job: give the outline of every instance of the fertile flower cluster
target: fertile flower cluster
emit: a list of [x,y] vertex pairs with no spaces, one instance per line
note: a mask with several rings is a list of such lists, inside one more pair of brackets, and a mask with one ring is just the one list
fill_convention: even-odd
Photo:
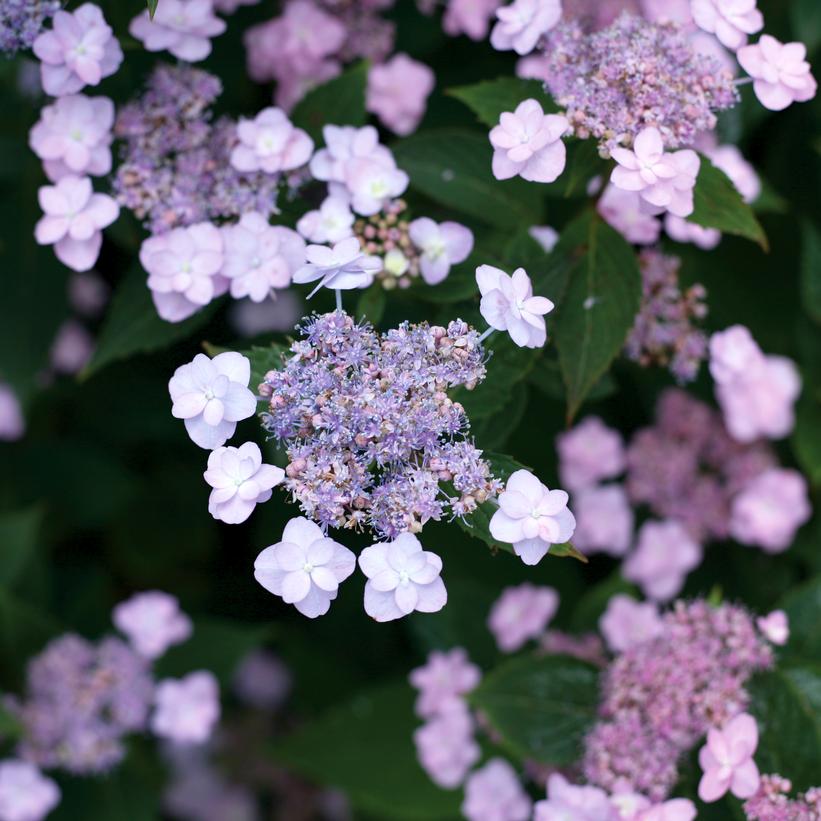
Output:
[[559,24],[546,38],[544,70],[548,89],[558,104],[567,110],[567,117],[575,134],[582,138],[592,137],[598,140],[602,151],[608,154],[615,147],[631,144],[644,127],[657,127],[667,148],[692,145],[698,132],[712,130],[716,124],[716,112],[733,107],[738,101],[732,75],[716,59],[697,53],[679,26],[672,23],[652,23],[626,12],[605,29],[589,34],[574,20]]
[[654,250],[644,250],[639,258],[642,277],[643,291],[641,307],[625,346],[625,352],[629,358],[644,366],[654,365],[668,367],[679,383],[690,382],[696,378],[701,363],[707,354],[707,338],[703,331],[694,326],[694,321],[706,317],[705,290],[699,283],[682,292],[679,285],[680,259]]
[[665,799],[677,780],[679,759],[712,727],[719,727],[744,711],[749,699],[744,684],[755,671],[766,669],[772,665],[772,651],[758,635],[749,613],[730,604],[714,608],[702,600],[687,604],[679,602],[663,619],[663,633],[628,649],[614,660],[605,674],[598,722],[586,738],[583,765],[585,777],[592,783],[607,789],[625,786],[656,801]]
[[788,795],[792,789],[791,781],[776,774],[761,776],[758,792],[744,803],[743,809],[748,821],[817,821],[821,816],[821,787],[814,787],[792,799]]
[[59,0],[4,0],[0,9],[0,51],[10,54],[30,47],[41,32],[46,23],[61,7]]
[[500,486],[480,452],[464,434],[468,423],[463,407],[449,398],[446,390],[458,386],[474,387],[485,377],[484,352],[476,331],[457,319],[445,327],[405,324],[382,335],[341,312],[312,317],[301,326],[303,339],[293,344],[284,368],[267,373],[259,392],[269,399],[269,409],[263,416],[264,427],[287,446],[289,462],[285,484],[307,515],[323,525],[359,529],[368,527],[387,539],[407,531],[418,532],[428,519],[440,519],[448,508],[455,517],[470,514],[482,502],[496,495]]

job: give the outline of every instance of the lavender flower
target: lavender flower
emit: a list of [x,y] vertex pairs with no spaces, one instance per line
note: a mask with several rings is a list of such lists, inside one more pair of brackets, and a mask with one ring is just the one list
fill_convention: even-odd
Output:
[[11,54],[17,51],[30,48],[37,37],[43,29],[46,23],[61,7],[59,0],[3,0],[0,4],[0,51]]
[[678,25],[671,23],[652,23],[625,11],[607,28],[588,35],[578,19],[562,23],[547,35],[544,48],[547,88],[559,105],[566,109],[567,118],[579,138],[597,138],[605,156],[616,146],[632,144],[634,138],[647,126],[659,129],[667,149],[690,145],[699,132],[712,130],[716,124],[715,112],[734,107],[738,100],[732,76],[717,60],[696,52]]
[[381,335],[366,324],[357,324],[342,311],[308,318],[301,327],[303,339],[293,344],[283,370],[268,372],[259,392],[270,398],[269,409],[263,416],[264,427],[287,446],[289,461],[285,485],[306,514],[324,526],[373,529],[381,538],[392,539],[404,531],[419,532],[426,521],[441,518],[449,508],[452,517],[470,514],[482,502],[498,493],[500,484],[466,433],[468,421],[462,406],[448,398],[447,389],[462,385],[470,389],[485,377],[485,353],[475,330],[459,319],[444,327],[404,324]]

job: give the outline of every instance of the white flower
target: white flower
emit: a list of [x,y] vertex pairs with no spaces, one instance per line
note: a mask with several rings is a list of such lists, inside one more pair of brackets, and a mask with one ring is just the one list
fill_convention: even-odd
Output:
[[331,195],[325,199],[318,210],[307,212],[297,223],[297,231],[308,240],[313,243],[335,243],[352,236],[352,230],[355,218],[345,197]]
[[371,159],[360,159],[349,162],[347,169],[346,184],[351,196],[351,206],[356,213],[366,216],[374,215],[382,209],[386,202],[400,196],[407,188],[409,181],[408,174],[397,168],[391,155],[390,163]]
[[42,774],[37,767],[28,762],[16,759],[7,759],[0,762],[0,820],[5,821],[41,821],[59,804],[61,793],[56,783]]
[[214,518],[230,524],[241,523],[248,519],[256,505],[271,499],[272,488],[283,481],[285,474],[281,468],[262,463],[262,455],[257,443],[247,442],[238,448],[232,447],[220,447],[213,451],[208,457],[208,468],[203,474],[206,481],[213,489],[209,498],[209,512]]
[[545,297],[533,296],[531,282],[524,269],[518,267],[511,277],[499,269],[489,265],[481,265],[476,270],[476,278],[482,297],[480,305],[480,312],[489,325],[498,330],[507,330],[516,346],[534,348],[544,346],[546,339],[546,325],[543,316],[553,310],[554,304]]
[[372,282],[374,275],[382,269],[382,262],[378,257],[366,255],[363,251],[358,238],[351,237],[337,243],[331,248],[320,245],[308,245],[306,251],[307,264],[298,269],[293,276],[293,281],[300,284],[320,280],[319,284],[309,296],[313,296],[320,287],[343,290],[368,287]]
[[254,394],[247,388],[250,378],[250,360],[236,352],[224,352],[211,359],[203,354],[198,354],[192,362],[179,367],[169,382],[169,392],[173,402],[172,414],[176,418],[184,419],[186,428],[192,440],[201,447],[208,449],[220,447],[235,431],[237,422],[252,416],[257,408]]
[[350,550],[325,536],[319,526],[303,517],[290,519],[285,527],[282,536],[282,541],[266,548],[259,554],[255,562],[255,578],[267,590],[282,598],[286,603],[293,604],[305,617],[314,618],[326,614],[330,607],[330,602],[336,598],[339,584],[353,573],[357,560]]
[[535,565],[547,554],[551,545],[565,543],[571,538],[575,529],[575,518],[567,507],[568,495],[564,490],[550,490],[527,470],[518,470],[509,477],[504,490],[499,497],[499,509],[494,514],[489,525],[490,532],[494,539],[513,545],[514,552],[525,564]]
[[155,694],[155,710],[151,719],[151,730],[157,735],[180,744],[200,744],[207,741],[220,716],[219,685],[214,675],[207,671],[195,671],[180,679],[166,679],[158,683]]
[[147,591],[133,596],[115,607],[112,617],[114,625],[125,635],[138,653],[150,659],[156,659],[163,655],[169,647],[187,640],[192,635],[192,623],[188,616],[180,610],[178,600],[172,595],[159,591]]
[[411,533],[402,533],[392,542],[375,544],[363,550],[359,557],[359,565],[369,580],[365,585],[364,604],[367,614],[379,622],[386,622],[400,618],[416,610],[422,612],[438,612],[447,603],[447,593],[441,577],[442,562],[439,556],[423,549],[418,539]]
[[440,283],[448,276],[451,266],[463,262],[473,250],[473,233],[465,227],[455,222],[448,221],[438,224],[428,217],[421,217],[409,223],[409,237],[420,253],[420,273],[426,284],[433,285]]

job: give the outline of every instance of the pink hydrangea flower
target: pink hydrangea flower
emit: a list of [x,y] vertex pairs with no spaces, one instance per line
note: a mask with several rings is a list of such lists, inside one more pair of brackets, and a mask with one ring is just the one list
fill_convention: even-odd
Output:
[[310,171],[315,178],[322,181],[346,183],[350,164],[359,160],[368,160],[378,162],[389,166],[395,163],[393,156],[388,148],[380,144],[377,130],[372,126],[357,127],[328,125],[323,128],[324,147],[315,153],[310,162]]
[[738,148],[732,145],[721,145],[705,151],[711,162],[728,176],[744,199],[748,204],[755,202],[761,192],[761,181],[753,166],[745,159]]
[[447,652],[433,651],[429,654],[426,664],[411,671],[408,681],[420,692],[415,704],[415,712],[422,718],[431,718],[445,711],[451,702],[471,691],[479,684],[481,673],[478,667],[469,661],[466,651],[462,648],[455,648]]
[[527,470],[517,470],[509,477],[504,490],[498,498],[499,508],[492,517],[489,526],[492,537],[501,542],[512,544],[514,552],[526,565],[535,565],[547,554],[551,545],[565,543],[572,537],[575,527],[575,518],[567,507],[568,495],[564,490],[550,490]]
[[538,638],[544,631],[558,609],[559,603],[558,593],[552,588],[535,586],[527,582],[516,587],[507,587],[492,606],[488,620],[488,628],[494,636],[500,650],[507,653],[515,652],[529,640]]
[[697,816],[697,811],[693,802],[688,799],[676,798],[650,807],[639,813],[636,817],[635,821],[694,821]]
[[157,684],[155,695],[155,708],[150,721],[151,730],[158,736],[183,745],[202,744],[208,741],[220,716],[219,685],[214,675],[207,671],[195,671],[180,679],[164,679]]
[[763,14],[756,8],[756,0],[692,0],[691,9],[693,20],[703,30],[715,35],[722,45],[733,51],[737,50],[747,44],[747,36],[761,30],[764,25]]
[[648,521],[639,530],[637,547],[622,565],[625,578],[638,584],[647,597],[656,601],[669,601],[681,590],[687,574],[701,563],[703,549],[676,520]]
[[668,236],[677,242],[685,244],[692,244],[703,250],[711,250],[718,246],[721,240],[721,233],[718,229],[704,227],[686,220],[668,212],[664,221],[664,227]]
[[281,541],[264,549],[255,560],[255,579],[268,591],[282,598],[286,603],[294,605],[298,611],[309,618],[315,618],[328,612],[331,602],[337,597],[339,584],[352,574],[356,565],[356,558],[351,551],[327,537],[315,523],[303,517],[290,519],[284,528]]
[[565,819],[572,819],[572,821],[614,821],[614,810],[610,804],[608,795],[601,789],[591,786],[577,786],[570,783],[559,772],[549,776],[547,784],[547,800],[538,801],[534,806],[533,821],[559,821]]
[[528,821],[531,815],[532,803],[513,768],[505,759],[493,758],[470,775],[465,784],[465,797],[461,807],[462,814],[469,821]]
[[732,500],[730,518],[730,532],[732,537],[745,544],[761,546],[767,553],[781,553],[790,546],[798,529],[809,520],[812,512],[808,497],[806,480],[799,472],[789,469],[771,468],[758,476],[743,488]]
[[510,5],[499,8],[495,13],[498,20],[491,33],[490,43],[497,50],[513,50],[522,57],[533,51],[541,37],[557,25],[561,17],[562,11],[560,0],[514,0]]
[[463,34],[476,41],[484,40],[487,36],[491,20],[501,4],[501,0],[446,0],[446,6],[442,21],[444,31],[451,36],[456,36]]
[[626,457],[623,440],[619,432],[607,426],[598,416],[588,416],[572,429],[559,435],[556,440],[556,446],[559,458],[559,473],[562,485],[576,492],[592,486],[603,480],[615,478],[626,469]]
[[235,693],[242,702],[258,709],[272,711],[283,705],[292,690],[293,677],[289,668],[275,653],[262,649],[249,652],[238,665],[232,679],[232,685]]
[[54,245],[55,254],[62,263],[76,271],[90,270],[96,262],[102,243],[102,229],[113,223],[119,215],[119,206],[109,195],[94,193],[90,178],[68,175],[63,177],[52,186],[44,186],[39,189],[38,198],[44,214],[35,227],[35,238],[39,245]]
[[122,50],[110,27],[106,23],[100,8],[92,3],[85,3],[72,12],[59,10],[53,17],[53,29],[39,35],[32,45],[34,53],[41,61],[41,80],[44,91],[53,96],[63,96],[76,93],[86,85],[97,86],[102,79],[115,73],[123,59]]
[[543,250],[547,253],[552,252],[559,240],[559,233],[553,228],[549,226],[532,226],[528,231],[529,236],[538,243]]
[[372,283],[374,275],[382,269],[382,261],[377,257],[364,254],[358,237],[351,237],[334,244],[332,248],[320,245],[308,245],[305,252],[307,262],[294,273],[293,282],[302,284],[319,280],[319,283],[309,297],[313,295],[320,287],[342,290],[367,287]]
[[632,150],[621,147],[612,149],[612,155],[618,164],[611,174],[611,182],[620,189],[637,192],[652,214],[667,211],[681,217],[688,217],[694,211],[693,192],[700,167],[700,160],[697,153],[689,149],[672,152],[665,152],[661,133],[653,126],[642,130],[636,138]]
[[499,124],[490,131],[489,138],[494,150],[492,161],[492,171],[497,180],[505,180],[518,175],[529,181],[544,183],[552,183],[562,174],[566,163],[566,148],[561,138],[569,129],[569,123],[564,116],[550,114],[546,115],[536,99],[528,99],[519,104],[513,112],[502,112]]
[[270,296],[272,289],[290,286],[292,275],[305,263],[305,242],[296,232],[283,226],[271,226],[263,215],[256,212],[246,212],[237,224],[223,227],[224,261],[219,273],[230,280],[230,294],[236,298],[248,297],[255,302],[261,302]]
[[310,242],[319,244],[330,243],[336,243],[353,235],[353,227],[355,219],[347,197],[330,195],[323,202],[318,210],[310,211],[303,215],[297,223],[297,231]]
[[272,488],[284,481],[285,473],[281,468],[262,463],[262,455],[258,445],[253,442],[247,442],[238,448],[222,446],[213,451],[208,457],[208,468],[204,473],[205,480],[213,489],[209,497],[209,513],[216,519],[229,524],[236,524],[246,521],[258,504],[268,501],[272,495]]
[[69,174],[99,176],[109,174],[112,164],[110,145],[113,139],[111,131],[114,120],[114,103],[107,97],[89,97],[78,94],[61,97],[52,104],[43,108],[38,121],[32,128],[29,135],[29,145],[37,156],[43,161],[44,169],[50,180],[54,182]]
[[806,47],[800,42],[783,44],[775,38],[765,34],[760,37],[758,44],[745,46],[737,51],[737,58],[742,67],[754,80],[754,91],[762,105],[771,110],[778,111],[785,109],[794,102],[803,102],[813,98],[817,90],[817,83],[811,72],[810,64],[806,60]]
[[426,110],[427,99],[435,85],[435,75],[429,67],[411,58],[406,53],[398,53],[385,63],[372,66],[368,74],[366,101],[366,109],[377,116],[385,126],[400,136],[409,135],[416,129]]
[[364,216],[371,216],[377,213],[390,201],[403,194],[409,183],[409,176],[397,167],[391,156],[391,163],[365,159],[355,160],[349,164],[345,181],[351,198],[351,205],[354,211]]
[[25,423],[21,406],[16,394],[9,385],[0,382],[0,441],[15,441],[21,438],[25,432]]
[[164,319],[171,322],[178,322],[187,318],[228,290],[229,282],[221,273],[224,261],[223,235],[217,227],[206,221],[186,227],[177,228],[168,232],[150,237],[143,242],[139,254],[140,262],[149,275],[147,280],[157,312]]
[[191,621],[187,615],[180,610],[177,598],[161,591],[147,591],[134,595],[114,608],[112,618],[114,625],[128,638],[130,643],[139,654],[152,660],[161,657],[169,647],[184,642],[191,636],[193,629]]
[[409,225],[409,237],[420,254],[420,272],[423,279],[428,285],[436,285],[446,279],[452,266],[465,261],[473,249],[474,242],[473,233],[466,227],[456,222],[446,221],[439,224],[426,216],[413,220]]
[[577,522],[574,537],[574,545],[586,553],[600,551],[616,557],[625,555],[629,548],[632,540],[634,520],[633,512],[625,489],[620,485],[613,484],[603,486],[586,488],[573,495],[573,506]]
[[646,245],[654,244],[658,241],[662,225],[656,217],[645,212],[641,205],[642,200],[636,192],[623,190],[609,183],[597,203],[597,210],[604,220],[631,244]]
[[750,714],[742,713],[729,721],[722,729],[712,728],[708,732],[706,745],[699,751],[699,763],[703,771],[698,790],[699,797],[708,804],[720,799],[728,790],[737,797],[743,799],[749,798],[757,792],[760,782],[759,771],[753,759],[758,743],[758,728],[755,720]]
[[734,325],[720,332],[716,332],[711,336],[709,346],[710,359],[709,366],[712,377],[719,384],[728,384],[743,376],[751,370],[759,368],[763,361],[764,356],[747,327],[739,325]]
[[0,820],[5,821],[42,821],[59,803],[61,796],[60,790],[56,783],[42,774],[37,767],[28,762],[15,759],[0,760]]
[[778,646],[782,646],[786,644],[789,638],[790,632],[788,616],[783,610],[774,610],[766,616],[757,618],[756,623],[757,627],[768,641]]
[[662,634],[664,627],[657,605],[652,602],[638,602],[630,596],[616,593],[609,601],[605,611],[599,620],[599,627],[609,649],[615,653],[621,653],[634,646],[650,640]]
[[652,22],[659,23],[667,23],[672,22],[677,23],[687,28],[692,28],[693,24],[691,9],[691,0],[640,0],[641,11],[646,18]]
[[270,174],[296,169],[306,164],[312,156],[314,143],[305,131],[295,127],[280,108],[268,107],[259,112],[254,119],[241,118],[237,126],[237,136],[239,141],[232,151],[230,159],[232,166],[242,172],[253,172],[262,171]]
[[257,5],[261,0],[213,0],[214,9],[219,13],[229,15],[235,13],[237,9],[243,6],[248,6]]
[[515,344],[521,347],[538,348],[546,343],[546,324],[543,317],[554,309],[554,304],[547,298],[533,295],[531,282],[524,268],[517,268],[511,276],[499,269],[489,265],[481,265],[476,270],[476,278],[482,297],[479,311],[491,327],[497,330],[506,330]]
[[169,391],[173,404],[172,413],[175,418],[184,419],[186,428],[192,440],[201,447],[212,450],[223,445],[234,433],[237,422],[252,416],[256,410],[256,398],[248,388],[250,377],[250,360],[236,352],[224,352],[211,359],[203,354],[197,354],[190,363],[178,367],[169,383]]
[[133,19],[129,26],[129,33],[142,42],[145,49],[152,52],[166,50],[179,59],[189,62],[196,62],[205,59],[211,52],[212,48],[210,38],[220,35],[227,29],[224,21],[215,16],[212,0],[163,0],[157,5],[153,20],[146,9]]
[[359,557],[359,566],[368,579],[365,587],[364,604],[366,613],[378,622],[392,621],[416,611],[429,613],[441,610],[447,602],[447,594],[444,583],[441,578],[442,562],[439,556],[423,549],[417,537],[410,533],[402,533],[394,541],[372,545],[364,549]]
[[452,699],[445,710],[416,730],[412,735],[420,764],[433,782],[444,789],[454,789],[463,782],[468,771],[480,759],[481,751],[473,736],[473,720],[467,707],[460,699]]
[[77,374],[88,364],[95,350],[94,339],[86,328],[80,323],[72,319],[68,319],[60,326],[49,353],[50,366],[58,373],[65,374]]

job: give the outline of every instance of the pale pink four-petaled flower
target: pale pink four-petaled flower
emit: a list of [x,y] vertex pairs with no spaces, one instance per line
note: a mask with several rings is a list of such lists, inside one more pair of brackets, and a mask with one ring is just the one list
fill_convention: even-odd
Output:
[[757,618],[756,623],[759,630],[766,639],[777,646],[782,646],[786,644],[790,636],[789,620],[785,611],[781,610],[775,610],[765,616]]
[[281,541],[264,549],[255,560],[255,578],[267,590],[282,598],[286,603],[294,605],[299,612],[310,618],[315,618],[328,612],[331,602],[337,597],[339,584],[352,574],[356,565],[356,557],[351,551],[326,536],[317,524],[303,517],[290,519],[284,528]]
[[62,177],[54,186],[44,186],[39,189],[38,198],[44,214],[35,227],[35,238],[39,245],[54,245],[55,254],[62,263],[76,271],[85,271],[91,269],[97,260],[102,243],[102,229],[113,223],[119,215],[119,207],[114,199],[107,195],[94,192],[90,178],[69,175]]
[[490,42],[496,50],[513,50],[522,57],[533,51],[541,37],[553,28],[560,20],[562,12],[560,0],[515,0],[510,5],[499,8],[496,12],[497,21],[491,33]]
[[460,698],[477,687],[481,678],[481,672],[477,666],[471,663],[465,650],[458,647],[446,652],[433,651],[429,654],[426,664],[411,671],[408,681],[420,692],[415,704],[415,711],[421,718],[430,719],[443,712],[452,701]]
[[135,595],[115,607],[112,616],[113,624],[127,637],[134,648],[140,655],[153,660],[162,656],[169,647],[185,641],[192,635],[193,627],[190,619],[180,608],[177,598],[161,591],[147,591]]
[[35,55],[41,62],[41,81],[45,92],[52,96],[63,96],[76,93],[87,85],[96,86],[102,79],[115,73],[123,60],[123,52],[111,28],[106,22],[99,7],[91,3],[84,3],[72,12],[60,10],[54,16],[52,30],[44,32],[37,37],[32,46]]
[[661,133],[653,126],[642,130],[636,138],[632,149],[614,148],[611,154],[618,164],[611,174],[611,182],[620,189],[637,192],[651,213],[660,213],[667,211],[679,217],[688,217],[694,210],[693,192],[700,167],[700,160],[697,153],[689,149],[672,152],[665,151]]
[[350,237],[334,244],[332,248],[320,245],[308,245],[305,252],[307,262],[293,273],[293,281],[298,284],[319,281],[309,298],[321,287],[339,290],[344,290],[367,287],[372,283],[374,275],[382,269],[382,262],[378,257],[365,254],[357,237]]
[[749,714],[743,713],[733,717],[722,729],[712,728],[708,732],[706,745],[699,751],[699,763],[703,772],[698,789],[699,798],[708,803],[717,801],[729,791],[738,798],[745,799],[752,797],[758,790],[760,782],[759,771],[753,759],[758,743],[758,729],[755,719]]
[[132,20],[129,27],[129,33],[142,42],[145,49],[152,52],[166,50],[179,59],[189,62],[195,62],[205,59],[211,52],[212,48],[210,38],[220,35],[226,30],[226,23],[215,15],[212,0],[163,0],[157,4],[153,20],[146,9]]
[[550,490],[527,470],[518,470],[511,475],[498,499],[499,509],[494,513],[489,525],[490,533],[495,540],[513,545],[514,552],[526,565],[536,565],[548,552],[552,544],[564,544],[572,537],[575,527],[575,518],[567,507],[568,495],[564,490]]
[[626,469],[626,456],[623,439],[618,431],[609,427],[598,416],[588,416],[573,428],[558,435],[556,439],[556,447],[559,458],[559,474],[562,485],[574,493],[594,486],[602,480],[615,478]]
[[444,583],[441,578],[442,562],[438,555],[423,549],[418,539],[412,533],[402,533],[393,541],[386,543],[378,543],[364,549],[359,557],[359,566],[368,579],[365,586],[364,604],[366,613],[379,622],[395,620],[416,611],[429,613],[440,611],[447,601],[447,594]]
[[322,203],[318,209],[307,212],[297,222],[297,231],[307,240],[315,244],[336,243],[352,236],[355,217],[350,208],[350,204],[347,196],[329,195]]
[[285,479],[285,472],[279,467],[262,463],[262,456],[259,446],[253,442],[248,442],[238,447],[219,447],[209,455],[207,469],[204,473],[205,480],[213,489],[210,494],[208,508],[214,518],[229,524],[237,524],[246,521],[253,511],[256,505],[270,500],[273,488]]
[[211,359],[203,354],[198,354],[191,362],[177,368],[169,383],[169,392],[173,402],[172,413],[175,418],[183,419],[190,437],[198,446],[211,450],[221,446],[234,434],[237,422],[252,416],[256,410],[256,398],[248,388],[250,377],[250,360],[236,352],[224,352]]
[[492,606],[488,619],[488,628],[493,635],[501,652],[512,653],[519,649],[529,640],[538,638],[544,631],[558,609],[559,597],[554,588],[524,583],[515,587],[506,588]]
[[531,817],[532,803],[512,765],[504,759],[493,758],[470,775],[465,784],[465,797],[461,807],[462,813],[468,821],[528,821]]
[[368,74],[366,101],[367,110],[376,115],[385,126],[400,136],[407,136],[415,130],[425,113],[427,99],[435,85],[435,75],[429,67],[411,58],[407,54],[398,53],[384,63],[372,66]]
[[574,538],[574,545],[585,554],[600,551],[618,557],[626,555],[632,540],[634,521],[634,514],[625,488],[620,484],[613,484],[587,487],[573,494],[573,507],[577,522]]
[[747,43],[747,36],[762,30],[764,23],[763,14],[756,8],[757,0],[692,0],[691,9],[694,22],[703,30],[715,35],[721,44],[732,51],[736,51]]
[[157,684],[155,695],[155,706],[150,723],[152,732],[161,737],[182,745],[202,744],[208,741],[220,716],[219,686],[216,678],[210,671],[194,671],[180,679],[164,679]]
[[61,796],[60,789],[54,781],[42,774],[33,763],[17,759],[0,760],[0,820],[5,821],[42,821],[59,803]]
[[811,72],[811,68],[806,59],[806,46],[801,42],[782,43],[770,35],[762,35],[758,43],[742,47],[737,53],[737,58],[742,67],[754,80],[753,86],[755,93],[762,105],[771,110],[778,111],[785,109],[794,102],[804,102],[813,98],[817,90],[817,83]]
[[507,331],[514,343],[519,346],[533,348],[542,347],[546,341],[546,326],[544,315],[553,310],[554,304],[547,298],[533,295],[531,282],[523,268],[517,268],[511,276],[499,269],[489,265],[481,265],[476,270],[476,278],[482,297],[480,305],[480,312],[489,325],[496,330]]
[[237,126],[238,143],[232,151],[230,159],[232,167],[242,172],[255,172],[260,171],[272,174],[296,169],[304,165],[310,160],[314,147],[313,142],[305,131],[294,126],[282,110],[274,107],[268,107],[259,112],[253,119],[241,118]]
[[628,595],[616,594],[609,600],[605,611],[599,619],[599,627],[609,649],[614,653],[621,653],[637,645],[661,635],[664,627],[657,605],[652,602],[640,602]]
[[437,715],[414,731],[413,738],[419,763],[433,782],[444,789],[453,789],[462,784],[469,770],[480,758],[481,750],[474,737],[474,722],[469,709],[462,699],[451,699]]
[[528,99],[518,105],[514,112],[503,112],[500,117],[500,123],[490,131],[489,138],[494,150],[492,161],[492,172],[498,180],[506,180],[518,175],[529,181],[544,183],[553,183],[564,170],[566,162],[566,148],[561,138],[570,129],[566,117],[552,114],[545,115],[537,99]]
[[420,254],[420,273],[424,281],[429,285],[435,285],[441,282],[448,276],[451,267],[466,260],[473,248],[474,239],[471,231],[459,223],[448,221],[437,223],[428,217],[420,217],[409,223],[409,238]]

